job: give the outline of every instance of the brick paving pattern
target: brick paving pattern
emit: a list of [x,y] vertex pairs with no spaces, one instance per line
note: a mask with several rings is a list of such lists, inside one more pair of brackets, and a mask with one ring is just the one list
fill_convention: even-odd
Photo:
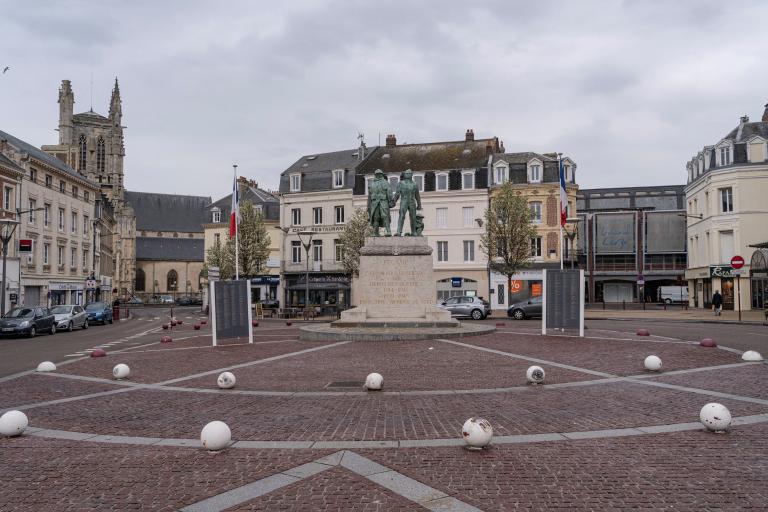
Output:
[[30,374],[8,382],[0,383],[0,409],[32,403],[54,400],[115,389],[116,385],[78,381],[36,374]]

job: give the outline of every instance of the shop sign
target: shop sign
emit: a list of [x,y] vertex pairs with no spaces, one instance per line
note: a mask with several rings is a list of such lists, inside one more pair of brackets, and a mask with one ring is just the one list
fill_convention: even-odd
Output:
[[511,294],[516,294],[521,292],[523,288],[523,281],[519,280],[512,280],[510,281],[509,292]]
[[451,280],[451,286],[455,288],[460,288],[462,287],[463,279],[460,277],[452,277]]
[[255,277],[251,279],[251,284],[258,285],[272,285],[276,286],[280,284],[280,280],[279,276],[258,276],[260,277]]
[[279,268],[280,266],[280,262],[279,258],[277,258],[271,257],[267,259],[266,266],[268,268]]
[[729,265],[710,265],[710,277],[729,278],[734,276],[733,272],[734,268]]
[[291,233],[297,233],[305,231],[309,231],[317,233],[336,232],[342,232],[344,229],[344,225],[323,225],[319,226],[314,225],[310,226],[295,226],[291,227]]
[[531,296],[533,297],[537,297],[542,295],[542,284],[540,283],[533,283],[531,287]]
[[83,284],[73,283],[49,283],[49,291],[74,291],[83,290],[84,286]]

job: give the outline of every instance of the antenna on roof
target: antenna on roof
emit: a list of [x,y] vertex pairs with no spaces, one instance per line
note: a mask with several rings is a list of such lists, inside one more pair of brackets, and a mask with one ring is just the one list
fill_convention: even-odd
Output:
[[91,69],[90,78],[90,111],[93,112],[93,97],[92,99],[93,93],[93,72]]

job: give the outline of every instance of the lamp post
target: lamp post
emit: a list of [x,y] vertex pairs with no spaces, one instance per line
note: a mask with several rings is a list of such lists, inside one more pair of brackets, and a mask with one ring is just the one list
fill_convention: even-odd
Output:
[[[309,302],[309,254],[312,240],[314,233],[313,231],[306,230],[304,231],[300,231],[297,233],[300,241],[305,250],[306,256],[306,266],[305,289],[305,311],[308,312]],[[309,237],[305,243],[303,236]]]
[[572,224],[573,226],[571,230],[567,229],[567,227],[564,227],[563,232],[569,241],[569,257],[571,265],[571,269],[574,269],[574,244],[575,240],[578,235],[578,218],[570,218],[566,219],[566,224]]

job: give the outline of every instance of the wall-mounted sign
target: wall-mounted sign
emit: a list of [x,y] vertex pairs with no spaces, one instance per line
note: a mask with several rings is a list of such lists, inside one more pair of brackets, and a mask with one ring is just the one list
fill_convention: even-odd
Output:
[[509,287],[509,293],[512,294],[520,293],[522,291],[523,287],[523,281],[519,280],[511,280]]
[[251,284],[258,285],[275,285],[275,286],[280,284],[280,276],[258,276],[260,277],[255,277],[251,279]]
[[311,231],[316,233],[331,232],[340,232],[344,230],[344,225],[323,225],[319,226],[314,225],[310,226],[293,226],[289,229],[292,233],[296,233],[304,231]]
[[30,239],[20,239],[19,242],[19,253],[24,252],[28,253],[32,252],[32,240]]
[[710,265],[710,277],[730,278],[733,277],[733,268],[729,265]]
[[462,286],[463,280],[461,277],[452,277],[451,280],[451,286],[455,288],[459,288]]
[[533,297],[537,297],[542,295],[542,284],[540,283],[533,283],[531,286],[531,296]]

